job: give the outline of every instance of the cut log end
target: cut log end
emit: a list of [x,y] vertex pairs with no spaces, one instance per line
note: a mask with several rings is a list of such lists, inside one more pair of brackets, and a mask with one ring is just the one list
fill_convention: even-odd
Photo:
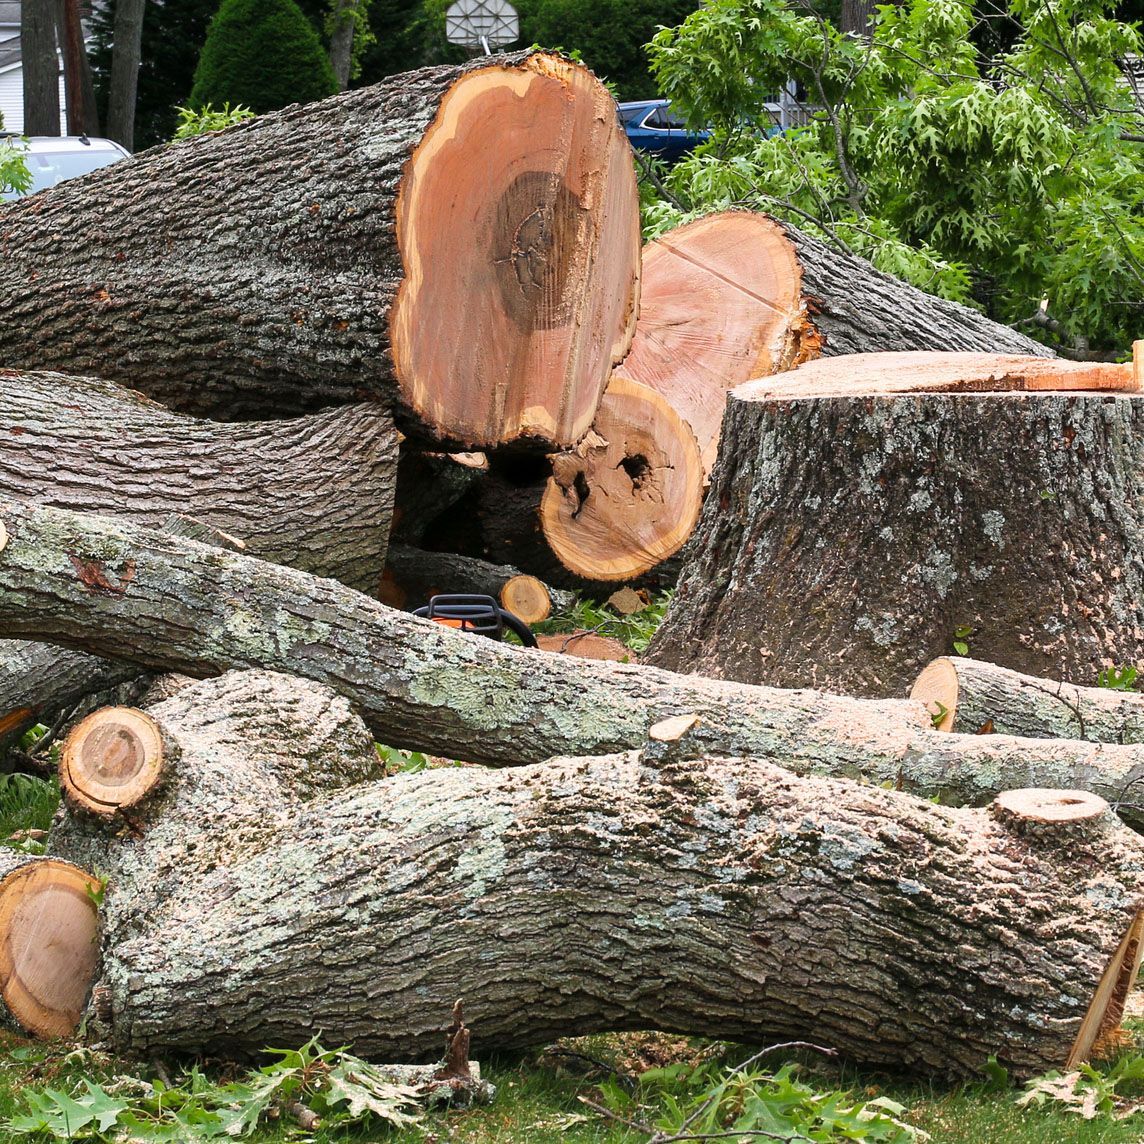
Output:
[[522,574],[512,578],[505,583],[500,592],[500,602],[502,607],[529,625],[539,623],[548,618],[552,609],[551,600],[547,589],[543,582],[531,575]]
[[695,435],[661,395],[641,384],[615,376],[601,402],[590,436],[580,449],[556,457],[540,506],[541,527],[549,544],[561,563],[576,576],[593,581],[626,581],[643,574],[676,553],[688,539],[698,519],[703,497],[703,467]]
[[1128,996],[1136,982],[1144,955],[1144,912],[1138,912],[1103,974],[1065,1065],[1070,1070],[1099,1052],[1103,1044],[1115,1045]]
[[495,65],[467,73],[452,87],[405,171],[397,205],[398,240],[406,273],[389,319],[395,370],[408,407],[442,439],[487,447],[529,440],[565,448],[585,434],[613,366],[630,348],[637,304],[640,239],[637,192],[632,155],[609,93],[587,70],[553,54],[535,53],[517,68]]
[[80,722],[67,737],[61,757],[60,776],[63,792],[70,802],[105,817],[138,803],[160,782],[164,761],[164,745],[158,725],[144,712],[129,707],[108,707],[95,712]]
[[1082,790],[1057,790],[1038,788],[1027,788],[1002,792],[993,802],[992,809],[998,820],[1016,826],[1060,827],[1086,823],[1102,818],[1110,813],[1109,803],[1097,795]]
[[77,867],[55,859],[44,859],[18,867],[0,883],[0,990],[13,1018],[31,1034],[46,1038],[69,1036],[76,1031],[94,974],[99,950],[96,898],[101,884],[97,879]]
[[949,657],[940,657],[930,662],[919,675],[912,688],[909,697],[924,703],[931,716],[935,731],[952,732],[956,714],[959,691],[959,679],[956,666]]
[[580,658],[612,662],[635,663],[636,658],[629,648],[620,641],[610,637],[597,635],[590,631],[579,631],[566,634],[542,635],[536,636],[539,650],[554,654],[569,655]]
[[8,542],[8,534],[2,522],[0,524],[0,551],[3,551]]

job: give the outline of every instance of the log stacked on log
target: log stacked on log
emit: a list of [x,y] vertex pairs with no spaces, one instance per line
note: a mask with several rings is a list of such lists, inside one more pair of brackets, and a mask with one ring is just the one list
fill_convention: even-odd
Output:
[[1139,454],[1144,446],[1144,399],[1137,394],[1132,369],[992,355],[858,355],[809,363],[782,377],[753,382],[730,394],[721,455],[695,544],[674,601],[644,660],[659,666],[781,686],[821,686],[861,695],[902,694],[926,662],[948,650],[960,630],[975,655],[1027,673],[1092,685],[1102,667],[1144,659],[1144,576],[1136,556],[1144,542]]
[[[1009,791],[984,810],[954,810],[896,792],[825,779],[800,779],[768,763],[709,759],[700,768],[675,757],[672,743],[649,743],[643,753],[561,760],[507,772],[455,769],[368,782],[375,761],[366,730],[326,688],[254,671],[196,684],[147,713],[179,752],[179,765],[132,810],[126,832],[114,820],[72,809],[52,832],[52,860],[107,870],[96,960],[68,964],[59,953],[40,976],[39,997],[58,997],[60,1021],[83,973],[94,982],[91,1025],[121,1052],[253,1054],[269,1043],[294,1044],[320,1026],[329,1037],[383,1057],[427,1056],[439,1049],[440,1013],[462,983],[484,1041],[517,1050],[569,1033],[648,1027],[754,1040],[825,1039],[853,1061],[968,1077],[990,1053],[1022,1075],[1076,1062],[1117,1024],[1138,965],[1144,889],[1144,842],[1117,823],[1102,800],[1081,792]],[[97,740],[88,728],[75,749],[115,770],[122,756],[112,736]],[[23,883],[11,876],[0,885],[0,911],[25,910]],[[91,945],[91,898],[60,902]],[[26,1004],[10,969],[0,980],[15,1012]],[[117,734],[122,714],[105,716]],[[34,929],[21,948],[38,948]]]
[[104,169],[91,179],[0,208],[0,258],[7,269],[0,290],[0,362],[9,367],[62,369],[120,380],[184,411],[225,418],[295,414],[326,404],[378,399],[395,407],[407,433],[478,446],[521,443],[552,447],[574,444],[587,430],[611,371],[630,345],[638,295],[639,234],[638,199],[631,153],[607,90],[585,69],[551,53],[528,52],[399,75],[372,87],[258,118],[229,131],[201,136]]

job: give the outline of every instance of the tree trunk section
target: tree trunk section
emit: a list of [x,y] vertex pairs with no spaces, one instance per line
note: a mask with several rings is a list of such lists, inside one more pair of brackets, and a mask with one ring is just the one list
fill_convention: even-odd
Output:
[[426,530],[455,504],[463,498],[489,467],[489,461],[482,452],[457,454],[419,451],[405,442],[400,451],[397,473],[393,525],[390,536],[392,542],[421,548]]
[[659,392],[616,375],[603,396],[590,434],[575,450],[553,457],[553,475],[548,481],[539,507],[541,531],[560,562],[578,579],[591,582],[628,582],[655,568],[681,549],[698,520],[703,498],[703,466],[699,447],[689,426]]
[[63,57],[67,130],[69,135],[100,135],[100,130],[94,94],[94,84],[84,39],[78,0],[57,0],[58,37]]
[[1119,744],[1144,743],[1144,694],[1107,687],[1086,687],[1028,676],[991,663],[957,657],[939,657],[926,666],[916,680],[909,696],[925,702],[938,730],[965,733],[991,733],[1039,738],[1060,738]]
[[[411,609],[426,603],[436,594],[484,594],[499,600],[502,606],[528,623],[540,622],[553,610],[570,610],[575,600],[573,593],[554,589],[508,565],[496,565],[469,557],[422,550],[391,544],[388,554],[386,573],[380,596],[383,602],[399,609]],[[521,607],[520,601],[526,599],[530,602],[528,607]],[[530,581],[526,588],[519,581]],[[536,615],[537,611],[545,611],[546,615]]]
[[337,0],[332,17],[332,30],[330,35],[329,58],[337,83],[339,91],[345,91],[349,85],[350,75],[352,69],[353,47],[357,16],[361,0]]
[[282,728],[265,748],[230,715],[232,677],[191,688],[148,713],[182,752],[169,787],[134,811],[132,834],[91,816],[69,815],[49,840],[54,855],[107,871],[90,1028],[124,1054],[250,1055],[270,1044],[297,1044],[316,1029],[364,1055],[394,1060],[438,1054],[442,1011],[461,993],[482,1047],[514,1052],[565,1035],[646,1028],[757,1041],[813,1039],[862,1064],[970,1077],[990,1054],[1021,1076],[1076,1062],[1117,1025],[1137,967],[1144,844],[1117,823],[1102,800],[1076,792],[1009,792],[985,810],[954,810],[892,791],[827,779],[799,779],[761,760],[678,762],[661,743],[640,754],[561,760],[508,772],[448,770],[340,786],[373,756],[364,735],[324,795],[316,778],[305,801],[291,785],[308,769],[307,745],[291,746],[302,697],[325,691],[290,679],[257,688],[261,725]]
[[[1139,662],[1144,654],[1144,578],[1139,565],[1142,493],[1138,459],[1144,444],[1144,400],[1130,393],[1092,392],[1094,386],[1131,386],[1131,366],[1096,367],[971,355],[876,355],[804,366],[785,379],[764,380],[734,391],[729,400],[719,463],[676,598],[644,659],[660,667],[777,686],[813,686],[860,695],[904,694],[925,664],[964,638],[975,656],[1033,675],[1090,685],[1108,665]],[[1059,391],[1075,385],[1073,393],[1043,389],[1047,369]]]
[[23,130],[26,135],[59,136],[61,123],[59,99],[59,65],[56,50],[55,0],[23,0],[21,7],[21,22],[20,37],[24,117]]
[[130,151],[134,151],[134,129],[143,26],[146,0],[116,0],[113,44],[106,134]]
[[549,53],[524,53],[393,76],[379,85],[260,117],[231,130],[194,138],[101,170],[77,187],[62,185],[50,198],[3,209],[0,357],[9,366],[99,373],[187,412],[231,419],[292,414],[331,404],[378,400],[398,408],[406,432],[459,445],[564,447],[586,433],[613,365],[629,349],[638,292],[639,220],[633,161],[608,93],[587,70]]

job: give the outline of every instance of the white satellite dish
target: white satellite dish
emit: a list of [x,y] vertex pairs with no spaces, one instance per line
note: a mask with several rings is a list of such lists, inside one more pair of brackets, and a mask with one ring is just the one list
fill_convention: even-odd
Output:
[[486,55],[494,48],[513,43],[519,36],[519,21],[517,12],[507,0],[457,0],[448,9],[446,15],[446,36],[450,42],[473,48],[482,47]]

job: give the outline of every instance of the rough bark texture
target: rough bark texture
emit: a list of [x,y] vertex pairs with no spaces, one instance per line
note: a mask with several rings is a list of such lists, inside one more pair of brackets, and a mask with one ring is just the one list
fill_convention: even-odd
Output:
[[[383,602],[400,609],[417,607],[428,602],[431,596],[442,593],[485,594],[499,600],[503,588],[511,580],[521,575],[518,569],[505,565],[496,565],[469,557],[433,552],[392,544],[388,552],[385,582],[381,594]],[[553,611],[570,609],[576,600],[573,593],[546,587]]]
[[656,666],[778,686],[818,686],[860,695],[903,694],[926,662],[948,650],[960,628],[975,656],[1035,675],[1090,685],[1106,665],[1140,662],[1144,654],[1144,565],[1141,560],[1144,493],[1138,459],[1144,446],[1144,402],[1139,397],[1057,393],[929,394],[787,399],[755,396],[753,385],[730,395],[718,467],[675,599],[645,658]]
[[56,51],[55,20],[55,0],[24,0],[21,6],[20,42],[22,69],[22,87],[24,118],[23,129],[25,134],[58,136],[60,132],[59,67]]
[[[1022,1075],[1066,1064],[1101,978],[1144,903],[1144,845],[1106,812],[1081,822],[1041,825],[1002,810],[956,811],[894,792],[823,779],[801,780],[766,762],[705,760],[701,766],[673,761],[667,746],[625,756],[563,760],[507,772],[445,770],[370,782],[302,802],[290,785],[259,776],[260,799],[251,799],[245,754],[257,740],[229,710],[231,688],[250,689],[234,676],[184,692],[149,712],[182,746],[182,762],[165,797],[139,809],[132,833],[73,816],[52,833],[52,852],[108,870],[92,1026],[124,1053],[257,1053],[267,1044],[300,1043],[315,1029],[365,1055],[391,1059],[438,1054],[442,1011],[462,993],[480,1048],[520,1049],[570,1034],[649,1027],[756,1041],[814,1038],[865,1064],[972,1076],[990,1054]],[[260,748],[269,773],[294,775],[307,765],[311,742],[294,747],[298,700],[323,689],[259,675],[258,730],[283,728]],[[363,770],[373,755],[363,732],[345,726]],[[1101,1025],[1116,1025],[1127,988],[1116,990]]]
[[[597,754],[645,745],[656,724],[677,715],[698,717],[673,748],[680,757],[741,754],[774,759],[796,771],[868,778],[954,803],[981,804],[1001,791],[1025,787],[1086,788],[1116,803],[1144,769],[1141,747],[939,733],[920,701],[864,700],[807,691],[784,691],[664,672],[626,664],[574,662],[467,636],[385,607],[338,584],[189,542],[178,542],[109,520],[26,506],[7,506],[0,516],[12,538],[0,553],[0,621],[6,629],[133,660],[147,666],[202,675],[237,667],[266,666],[325,683],[354,701],[380,741],[455,758],[510,764],[538,762],[562,752]],[[100,570],[113,588],[92,588],[90,570]],[[121,593],[113,584],[129,566],[134,574]],[[1141,821],[1133,806],[1120,806],[1122,815]],[[78,569],[64,549],[83,554]]]
[[795,249],[802,274],[802,291],[811,326],[820,339],[822,357],[878,351],[968,351],[1055,356],[1048,347],[961,304],[940,299],[881,272],[864,259],[833,250],[789,224],[779,223]]
[[220,424],[175,414],[129,390],[97,379],[0,370],[0,422],[7,430],[0,439],[0,495],[113,516],[163,529],[176,517],[189,517],[205,528],[235,537],[249,554],[334,578],[366,592],[375,592],[385,561],[397,469],[397,436],[388,413],[377,405],[360,405],[278,422]]
[[143,25],[146,0],[116,0],[114,33],[108,101],[106,132],[109,137],[119,142],[129,151],[134,151],[134,132]]
[[464,496],[490,465],[482,453],[458,454],[418,451],[406,441],[401,449],[398,462],[393,526],[389,535],[392,542],[421,548],[426,530]]
[[972,734],[982,731],[1035,738],[1059,738],[1123,744],[1144,743],[1144,694],[1105,687],[1085,687],[1028,676],[990,663],[958,657],[942,657],[928,664],[915,683],[910,696],[926,703],[938,730]]
[[[529,439],[568,445],[586,431],[611,369],[630,343],[638,276],[638,207],[629,148],[612,114],[584,126],[585,106],[612,102],[590,73],[549,54],[524,53],[393,76],[381,84],[257,118],[231,130],[156,149],[54,191],[0,208],[0,306],[7,316],[0,334],[0,362],[18,368],[59,368],[122,380],[179,409],[228,419],[294,413],[328,404],[377,399],[403,408],[408,431],[461,441]],[[471,103],[486,131],[504,131],[503,148],[475,139],[465,114]],[[444,189],[434,173],[461,165],[469,182]],[[498,114],[479,115],[485,89],[491,89]],[[465,220],[465,245],[450,230]],[[513,116],[533,122],[530,135]],[[517,181],[503,187],[506,168]]]

